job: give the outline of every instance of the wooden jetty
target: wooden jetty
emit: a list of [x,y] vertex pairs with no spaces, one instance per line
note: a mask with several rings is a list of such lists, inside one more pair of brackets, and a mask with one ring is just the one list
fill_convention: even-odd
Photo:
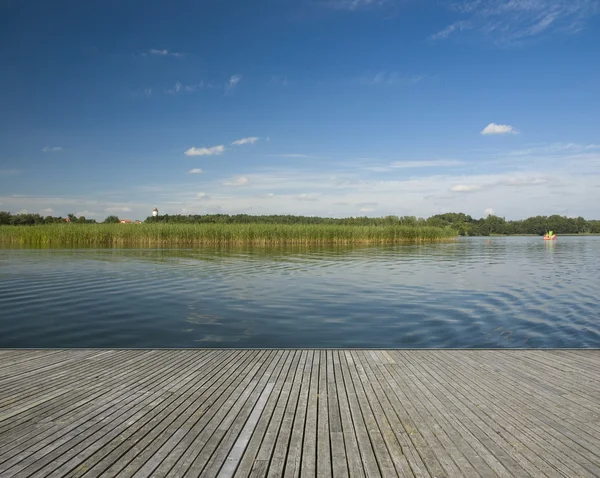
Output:
[[458,477],[462,476],[505,477],[600,477],[600,350],[250,350],[246,349],[120,350],[79,349],[71,350],[0,350],[0,477],[163,477],[168,476],[267,477]]

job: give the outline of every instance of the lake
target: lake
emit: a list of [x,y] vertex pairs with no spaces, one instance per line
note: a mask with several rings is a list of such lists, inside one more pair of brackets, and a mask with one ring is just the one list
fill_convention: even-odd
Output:
[[340,347],[349,348],[600,347],[600,237],[560,237],[554,242],[545,242],[539,237],[497,237],[489,238],[463,238],[448,244],[382,246],[156,249],[70,249],[0,248],[0,347]]

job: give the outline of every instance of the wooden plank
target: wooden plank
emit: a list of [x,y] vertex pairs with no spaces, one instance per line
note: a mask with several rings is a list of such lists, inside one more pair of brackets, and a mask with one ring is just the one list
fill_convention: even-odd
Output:
[[[46,465],[58,466],[62,460],[70,456],[67,452],[88,436],[98,430],[119,424],[118,417],[126,417],[135,410],[135,405],[154,396],[151,392],[155,389],[161,390],[161,382],[153,382],[147,393],[145,389],[141,392],[134,390],[130,396],[134,399],[130,401],[115,399],[108,404],[109,406],[99,420],[90,420],[90,416],[84,417],[78,421],[77,426],[72,426],[63,431],[57,439],[51,440],[43,440],[41,448],[39,445],[34,448],[26,450],[15,456],[6,463],[11,464],[12,472],[19,471],[14,475],[18,477],[20,472],[27,473],[26,469],[37,470]],[[190,361],[190,352],[173,355],[175,361],[172,366],[177,367],[182,360]],[[175,379],[180,375],[171,373],[171,380]],[[169,371],[163,368],[164,373]]]
[[[255,387],[246,394],[247,400],[244,396],[245,403],[240,407],[238,412],[234,409],[219,426],[216,434],[210,439],[215,443],[219,446],[213,445],[209,442],[203,451],[205,455],[211,457],[202,469],[201,473],[207,476],[216,476],[220,470],[236,441],[262,392],[269,384],[276,363],[274,361],[267,371],[259,380],[255,380],[249,387]],[[298,350],[295,354],[290,371],[288,371],[288,377],[293,374],[292,369],[297,366],[301,354]],[[287,378],[282,391],[282,397],[289,393],[288,380]],[[241,400],[237,401],[241,406]],[[277,430],[281,430],[280,426]],[[280,402],[282,398],[280,395]]]
[[[359,369],[361,369],[360,358],[350,351],[346,351],[345,353],[348,364],[349,375],[354,389],[354,393],[358,403],[358,409],[353,410],[353,412],[360,412],[371,445],[375,455],[380,473],[385,477],[390,476],[397,476],[397,472],[394,465],[393,458],[389,453],[386,444],[385,439],[380,430],[375,416],[372,410],[360,377]],[[377,474],[376,469],[366,468],[367,475]]]
[[[213,435],[222,437],[218,430],[220,425],[224,422],[232,423],[239,409],[251,391],[248,387],[263,364],[261,357],[276,356],[276,354],[262,351],[260,356],[249,365],[249,371],[243,374],[238,381],[225,389],[216,407],[198,421],[190,430],[190,434],[182,441],[187,447],[169,473],[175,476],[182,476],[187,473],[199,474],[214,450],[215,441],[209,442]],[[162,476],[160,472],[155,476]]]
[[307,413],[308,401],[311,379],[311,374],[315,352],[314,350],[308,350],[306,360],[301,379],[301,388],[298,397],[296,411],[292,428],[288,452],[285,465],[284,476],[288,478],[297,478],[300,476],[302,455],[302,447]]
[[[264,474],[262,468],[252,467],[250,476],[254,478],[265,476],[269,474],[279,436],[281,431],[285,412],[289,399],[293,383],[296,375],[302,367],[300,360],[303,357],[301,351],[294,351],[292,358],[280,375],[280,384],[274,388],[278,391],[276,404],[272,409],[268,417],[269,422],[256,455],[255,462],[269,462],[269,467]],[[276,468],[284,464],[279,461],[274,464]],[[284,439],[283,434],[280,438]]]
[[409,355],[404,363],[413,373],[411,377],[414,385],[414,393],[419,396],[433,418],[446,433],[459,452],[469,461],[468,465],[463,463],[459,465],[463,472],[477,476],[491,477],[496,476],[508,477],[512,476],[511,472],[502,465],[482,444],[482,436],[477,437],[468,431],[464,425],[466,418],[459,408],[451,406],[452,402],[446,396],[436,393],[438,391],[433,386],[434,381],[429,373],[429,365],[425,360],[427,356],[421,352],[417,360],[413,355]]
[[242,476],[247,477],[255,470],[260,473],[267,473],[269,460],[258,460],[257,457],[263,439],[267,431],[273,411],[274,410],[290,363],[293,358],[293,353],[289,351],[280,351],[277,358],[278,362],[267,384],[272,390],[249,440],[246,445],[244,452],[237,466],[235,476]]
[[[539,425],[530,413],[523,413],[521,406],[514,403],[513,397],[505,392],[502,381],[492,380],[488,377],[481,376],[477,381],[477,387],[472,387],[465,380],[473,381],[473,369],[469,370],[469,376],[463,371],[455,368],[458,375],[454,375],[456,380],[462,379],[462,386],[468,389],[470,399],[478,399],[478,407],[494,422],[500,425],[503,429],[503,433],[512,436],[513,442],[522,454],[526,454],[538,467],[544,467],[544,474],[554,474],[560,472],[568,476],[575,471],[582,476],[590,476],[585,469],[555,448],[553,440],[546,434],[547,430]],[[461,365],[465,364],[465,357],[461,357]],[[501,401],[502,407],[496,404]],[[565,465],[564,460],[570,464]]]
[[316,476],[317,470],[317,427],[318,397],[320,358],[320,351],[315,351],[313,361],[311,372],[310,387],[309,391],[304,434],[304,439],[302,447],[301,477],[312,477]]
[[[361,458],[353,420],[347,393],[344,382],[342,371],[342,361],[339,350],[334,350],[332,354],[333,380],[338,403],[342,436],[334,439],[343,440],[347,463],[346,464],[349,478],[361,478],[366,476]],[[334,468],[334,475],[337,473]]]
[[322,478],[331,477],[332,473],[331,446],[329,434],[329,415],[328,404],[327,381],[327,360],[326,351],[320,350],[317,406],[317,466],[317,477]]
[[[185,439],[185,433],[194,429],[184,425],[187,417],[191,416],[193,426],[198,426],[199,421],[203,423],[209,419],[228,396],[223,393],[234,388],[246,369],[254,365],[254,359],[260,352],[247,352],[241,353],[224,355],[224,362],[220,362],[203,371],[201,375],[193,378],[192,386],[183,388],[183,394],[174,393],[172,399],[162,402],[162,406],[158,410],[154,406],[151,414],[144,415],[147,419],[139,421],[138,426],[134,427],[122,442],[112,440],[105,444],[101,452],[101,459],[85,474],[90,477],[101,476],[118,476],[125,467],[129,466],[128,473],[134,471],[134,465],[130,465],[146,448],[154,438],[159,436],[164,437],[164,426],[172,423],[178,434],[175,438],[176,442]],[[184,404],[182,412],[187,413],[183,416],[177,414],[179,404]],[[175,418],[175,422],[165,422],[165,418],[171,416]],[[142,459],[141,464],[146,461]],[[190,405],[194,406],[189,410]],[[135,465],[141,462],[138,460]]]
[[[355,389],[350,369],[354,362],[352,355],[345,351],[339,351],[341,375],[349,406],[350,418],[352,421],[357,444],[364,472],[367,477],[380,477],[382,474],[378,464],[373,445],[371,442],[365,421],[361,409],[358,396]],[[360,473],[360,467],[357,472]]]
[[237,476],[332,476],[336,477],[397,476],[476,476],[504,478],[526,476],[600,477],[600,381],[596,373],[600,368],[600,350],[240,350],[136,350],[84,349],[80,350],[0,350],[0,456],[0,477],[91,477]]
[[[372,352],[354,351],[356,369],[366,397],[365,410],[368,406],[368,413],[372,416],[375,421],[378,431],[377,438],[381,434],[382,443],[391,459],[397,476],[411,477],[414,476],[411,471],[401,446],[385,414],[377,397],[374,392],[371,384],[372,380],[372,375],[366,373],[365,367],[368,363],[368,358],[373,359]],[[376,355],[374,359],[378,359]]]
[[344,441],[344,437],[341,419],[340,405],[335,380],[336,379],[334,370],[333,351],[329,350],[326,352],[327,368],[326,366],[327,379],[327,399],[330,436],[327,438],[331,445],[332,475],[335,477],[349,477],[348,461]]
[[79,476],[84,469],[91,476],[103,473],[105,469],[114,463],[114,457],[120,457],[124,460],[126,453],[139,443],[168,417],[172,411],[187,403],[194,403],[196,391],[205,389],[203,385],[215,378],[216,374],[225,374],[234,355],[217,353],[203,361],[194,360],[182,369],[182,373],[171,382],[166,382],[147,399],[145,403],[139,403],[130,413],[110,427],[104,427],[88,437],[86,441],[80,443],[68,452],[70,458],[66,460],[64,454],[60,459],[62,466],[54,471],[48,476],[61,476],[69,470],[72,476]]
[[284,476],[285,467],[288,453],[292,449],[290,443],[293,425],[297,409],[299,396],[307,363],[310,365],[308,361],[308,351],[301,351],[300,359],[297,366],[286,406],[275,445],[268,472],[268,477],[279,477]]

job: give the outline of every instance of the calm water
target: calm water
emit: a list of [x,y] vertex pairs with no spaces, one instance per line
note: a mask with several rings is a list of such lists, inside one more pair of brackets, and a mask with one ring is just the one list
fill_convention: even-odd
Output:
[[487,239],[481,238],[462,239],[452,244],[418,246],[221,249],[0,249],[0,347],[440,347],[600,347],[600,237],[563,237],[551,244],[536,237]]

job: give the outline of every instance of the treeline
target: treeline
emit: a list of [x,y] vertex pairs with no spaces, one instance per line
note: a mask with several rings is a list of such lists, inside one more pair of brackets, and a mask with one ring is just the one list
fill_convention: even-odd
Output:
[[277,224],[327,224],[372,226],[398,224],[410,226],[452,226],[460,235],[471,236],[486,236],[492,234],[531,234],[542,235],[550,230],[558,234],[600,233],[600,220],[587,220],[581,217],[573,218],[558,215],[546,216],[536,216],[522,220],[508,221],[501,217],[491,215],[486,218],[474,219],[469,215],[462,213],[446,213],[432,216],[426,219],[409,216],[389,216],[377,218],[363,217],[335,218],[327,218],[308,216],[280,215],[266,215],[260,216],[243,214],[235,215],[220,214],[200,215],[164,215],[146,218],[145,223],[162,223],[185,224],[205,223],[234,224],[266,223]]
[[[366,217],[328,218],[309,216],[281,215],[254,215],[240,214],[236,215],[220,214],[196,215],[164,215],[146,218],[145,223],[200,224],[315,224],[338,225],[379,226],[398,224],[408,226],[436,226],[440,227],[451,226],[458,234],[466,236],[487,236],[491,234],[529,234],[542,235],[550,230],[558,234],[600,233],[600,220],[587,220],[582,217],[572,218],[558,215],[530,217],[522,220],[508,221],[501,217],[491,215],[486,218],[476,219],[463,213],[446,213],[432,216],[426,219],[413,216],[389,216],[377,218]],[[35,225],[65,223],[65,218],[49,216],[43,217],[38,214],[11,214],[5,211],[0,211],[0,225]],[[70,223],[83,224],[97,223],[95,219],[87,219],[83,216],[77,217],[73,214],[69,214]],[[116,216],[108,216],[103,223],[117,223],[120,219]]]
[[[63,217],[45,216],[38,214],[25,213],[19,214],[12,214],[6,211],[0,211],[0,225],[39,225],[65,223],[67,219]],[[67,217],[69,218],[69,222],[83,224],[97,223],[96,219],[87,219],[83,216],[77,217],[73,214],[69,214]]]
[[571,234],[600,233],[600,220],[587,220],[582,217],[572,218],[558,215],[544,216],[536,216],[521,220],[508,221],[501,217],[490,215],[486,218],[476,219],[462,213],[448,213],[433,216],[427,219],[426,224],[434,226],[452,226],[460,235],[469,236],[487,236],[493,234],[513,235],[518,234],[527,234],[542,235],[551,230],[558,234]]

